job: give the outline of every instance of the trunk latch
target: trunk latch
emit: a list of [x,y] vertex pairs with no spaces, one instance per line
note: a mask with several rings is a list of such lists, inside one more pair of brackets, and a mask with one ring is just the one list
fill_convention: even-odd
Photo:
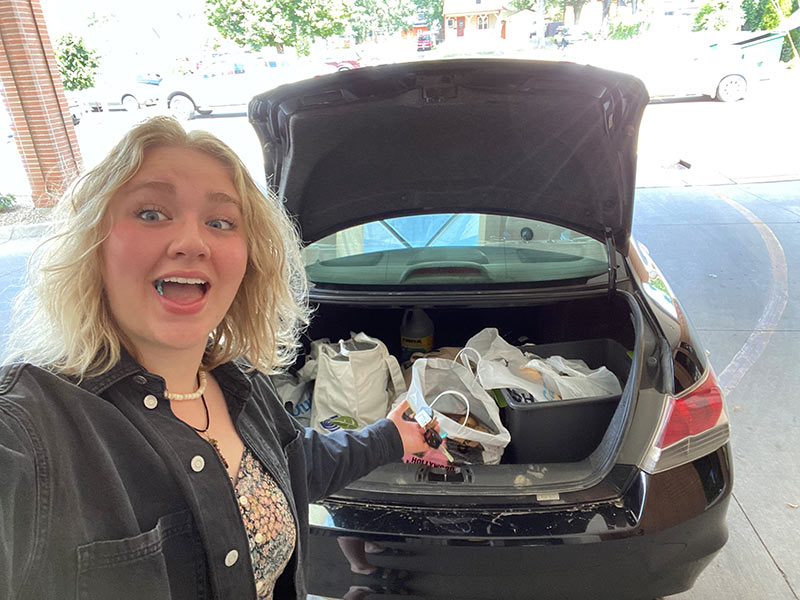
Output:
[[613,239],[612,231],[610,227],[605,227],[605,239],[608,256],[608,288],[609,296],[612,296],[616,288],[616,269],[617,265],[616,260],[616,246]]

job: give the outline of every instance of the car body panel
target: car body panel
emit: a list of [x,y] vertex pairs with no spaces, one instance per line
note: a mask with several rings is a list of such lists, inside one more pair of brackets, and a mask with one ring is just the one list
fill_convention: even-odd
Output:
[[256,94],[285,83],[316,76],[321,73],[335,72],[335,68],[327,65],[314,64],[309,61],[293,60],[287,57],[277,56],[242,55],[217,57],[202,63],[195,72],[166,79],[159,85],[164,89],[164,97],[168,104],[177,96],[187,96],[198,112],[209,112],[219,107],[242,106]]
[[[478,600],[498,597],[497,590],[501,585],[503,598],[526,600],[530,598],[559,598],[604,600],[648,599],[687,590],[728,538],[725,517],[732,484],[727,446],[690,464],[653,476],[639,475],[624,494],[609,501],[580,506],[548,507],[533,510],[460,506],[448,510],[352,504],[329,501],[311,507],[311,573],[308,591],[330,597],[341,597],[354,585],[372,586],[381,594],[400,594],[412,598],[454,597]],[[353,574],[342,550],[365,541],[384,549],[366,558],[385,573],[404,574],[398,578],[371,579]]]
[[299,220],[305,241],[314,241],[346,227],[380,218],[428,212],[487,212],[535,218],[567,227],[601,240],[612,236],[617,248],[626,249],[631,226],[638,126],[649,96],[638,78],[575,64],[508,60],[449,60],[382,66],[335,74],[277,88],[252,99],[249,114],[265,150],[267,177]]
[[163,90],[158,84],[153,84],[136,81],[123,81],[105,80],[98,83],[92,88],[83,91],[84,102],[88,103],[93,110],[127,110],[127,103],[126,98],[131,98],[135,100],[138,107],[156,106],[160,101]]

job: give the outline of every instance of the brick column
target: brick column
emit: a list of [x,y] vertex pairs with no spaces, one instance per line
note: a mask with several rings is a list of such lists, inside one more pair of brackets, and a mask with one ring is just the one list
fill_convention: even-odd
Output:
[[[17,145],[29,178],[35,207],[52,206],[60,194],[82,167],[82,160],[62,82],[39,0],[1,0],[0,5],[0,79],[3,85],[5,97],[14,126]],[[2,186],[2,173],[0,169],[0,189]]]

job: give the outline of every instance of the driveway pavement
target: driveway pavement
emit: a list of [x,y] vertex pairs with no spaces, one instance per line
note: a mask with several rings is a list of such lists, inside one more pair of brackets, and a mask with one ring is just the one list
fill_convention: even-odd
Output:
[[692,187],[638,188],[633,233],[645,243],[679,297],[710,354],[710,360],[726,393],[731,422],[735,472],[734,497],[728,512],[730,539],[716,559],[701,575],[693,589],[674,598],[682,600],[797,599],[800,592],[800,548],[795,539],[800,527],[800,473],[795,466],[800,445],[800,421],[795,400],[800,382],[800,275],[800,181],[786,181]]

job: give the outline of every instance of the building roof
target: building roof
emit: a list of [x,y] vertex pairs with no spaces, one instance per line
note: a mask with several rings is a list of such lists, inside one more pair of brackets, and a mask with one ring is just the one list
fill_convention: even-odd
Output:
[[500,11],[504,8],[504,0],[444,0],[443,13],[444,16],[465,14],[479,14],[490,13]]

